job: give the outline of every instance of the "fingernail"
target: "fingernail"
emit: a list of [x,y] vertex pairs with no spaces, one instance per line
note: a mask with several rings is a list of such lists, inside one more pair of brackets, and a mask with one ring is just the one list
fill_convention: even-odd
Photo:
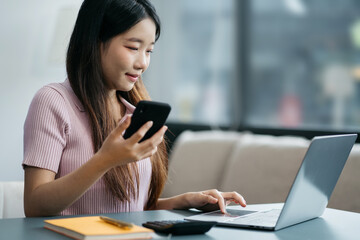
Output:
[[150,127],[153,125],[153,121],[150,121],[146,124]]

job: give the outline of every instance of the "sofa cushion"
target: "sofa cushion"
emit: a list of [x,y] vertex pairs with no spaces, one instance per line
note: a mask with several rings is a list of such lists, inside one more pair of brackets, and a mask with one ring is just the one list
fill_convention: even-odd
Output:
[[288,136],[279,137],[247,133],[242,135],[227,163],[221,185],[221,191],[236,191],[243,195],[247,202],[251,204],[258,203],[284,202],[293,181],[309,144],[309,140],[303,138]]
[[172,151],[169,157],[169,177],[163,193],[163,197],[167,197],[191,191],[200,191],[215,188],[219,188],[220,183],[224,173],[223,173],[226,162],[231,154],[234,146],[241,134],[235,132],[215,131],[205,131],[197,132],[185,131],[177,138]]
[[355,144],[351,152],[344,168],[340,176],[336,186],[332,195],[329,201],[328,207],[344,210],[359,212],[360,214],[360,173],[359,175],[360,169],[360,144]]

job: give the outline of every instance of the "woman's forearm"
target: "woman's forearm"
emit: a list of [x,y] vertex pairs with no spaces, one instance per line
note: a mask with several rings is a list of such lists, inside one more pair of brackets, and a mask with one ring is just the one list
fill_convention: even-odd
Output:
[[183,194],[168,198],[159,198],[156,207],[156,209],[160,210],[161,209],[171,210],[172,209],[186,209],[190,207],[189,204],[187,197],[187,193],[185,193]]
[[24,203],[25,215],[29,217],[42,216],[47,216],[56,215],[68,207],[78,199],[98,180],[110,169],[103,164],[102,163],[100,155],[95,155],[89,161],[73,172],[61,178],[54,180],[55,175],[56,174],[48,170],[30,167],[25,169],[25,184]]

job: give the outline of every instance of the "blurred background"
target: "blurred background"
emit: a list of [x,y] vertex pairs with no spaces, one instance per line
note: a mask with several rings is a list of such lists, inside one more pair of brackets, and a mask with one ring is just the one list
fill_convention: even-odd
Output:
[[[283,134],[313,135],[320,131],[326,133],[360,131],[360,1],[354,0],[198,0],[152,0],[162,21],[162,33],[153,53],[150,67],[143,78],[153,100],[164,101],[173,105],[168,126],[176,128],[173,132],[189,129],[208,128],[212,129],[253,130],[264,133]],[[24,177],[21,167],[23,149],[22,140],[24,122],[31,99],[40,87],[50,82],[62,82],[66,78],[65,67],[65,54],[69,38],[82,0],[0,0],[0,70],[1,74],[0,129],[0,180],[20,180]]]

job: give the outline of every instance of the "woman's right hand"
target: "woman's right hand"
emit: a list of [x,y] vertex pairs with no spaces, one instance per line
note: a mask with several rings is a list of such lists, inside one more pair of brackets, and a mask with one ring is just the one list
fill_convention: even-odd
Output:
[[102,146],[96,155],[101,155],[100,159],[111,168],[116,166],[125,164],[147,158],[153,155],[157,150],[157,146],[163,141],[163,137],[167,129],[167,126],[163,126],[159,131],[150,138],[140,143],[139,142],[144,136],[151,127],[153,123],[150,121],[145,124],[135,133],[128,139],[124,139],[122,133],[129,127],[131,120],[131,116],[127,115],[125,120],[116,127],[109,135],[105,140]]

